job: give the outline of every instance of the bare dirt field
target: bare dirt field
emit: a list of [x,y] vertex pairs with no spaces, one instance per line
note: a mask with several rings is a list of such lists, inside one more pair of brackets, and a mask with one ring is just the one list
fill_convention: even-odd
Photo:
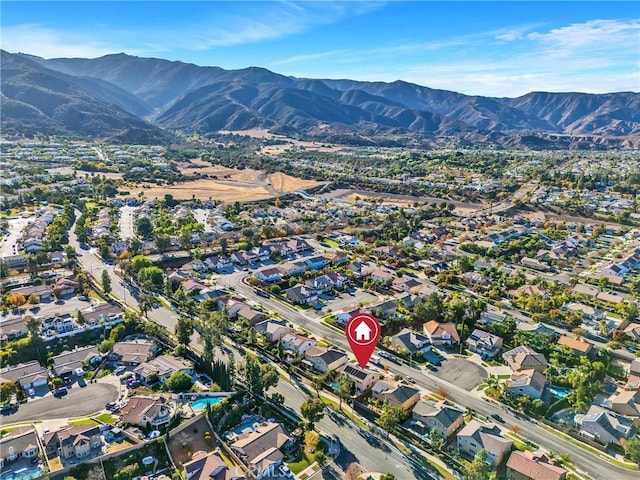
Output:
[[[166,194],[172,194],[177,200],[186,200],[194,198],[202,200],[214,200],[224,202],[247,202],[272,198],[297,190],[319,185],[317,181],[300,179],[281,173],[277,173],[269,175],[264,172],[249,169],[239,170],[211,164],[197,160],[190,163],[203,167],[196,170],[216,178],[193,180],[174,185],[161,187],[153,185],[143,188],[132,189],[129,195],[136,195],[142,191],[146,199],[162,198]],[[190,164],[180,164],[181,171],[186,175],[193,174],[194,170]]]
[[[185,429],[176,435],[172,435],[169,444],[169,448],[172,458],[178,467],[191,460],[191,454],[200,451],[211,451],[215,446],[215,439],[208,425],[203,415],[203,417],[191,426]],[[209,440],[205,439],[205,432],[209,432]]]

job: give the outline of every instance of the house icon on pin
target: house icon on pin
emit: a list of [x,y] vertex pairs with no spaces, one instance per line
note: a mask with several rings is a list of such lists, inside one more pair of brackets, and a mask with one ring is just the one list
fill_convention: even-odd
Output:
[[361,323],[355,328],[356,340],[357,341],[368,341],[370,340],[370,336],[372,331],[365,321],[361,321]]

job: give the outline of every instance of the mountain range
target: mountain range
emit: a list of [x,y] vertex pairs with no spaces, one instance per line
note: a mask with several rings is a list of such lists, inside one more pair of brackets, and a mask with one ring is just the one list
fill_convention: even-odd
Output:
[[1,74],[2,130],[8,133],[62,133],[127,142],[154,143],[167,140],[172,130],[205,134],[223,130],[244,130],[252,128],[266,128],[275,133],[294,133],[330,139],[334,136],[349,136],[356,139],[379,135],[456,140],[458,144],[491,143],[509,147],[548,148],[637,146],[640,136],[640,94],[631,92],[600,94],[533,92],[517,98],[497,98],[469,95],[398,81],[392,83],[298,78],[281,75],[256,66],[235,71],[180,62],[115,54],[93,59],[71,58],[45,59],[24,54],[2,52]]

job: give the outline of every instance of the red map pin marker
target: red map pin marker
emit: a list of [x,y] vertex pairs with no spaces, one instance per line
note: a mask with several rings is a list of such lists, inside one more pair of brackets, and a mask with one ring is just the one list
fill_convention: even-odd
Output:
[[369,314],[363,313],[359,313],[352,316],[349,320],[346,329],[346,336],[350,346],[360,366],[364,368],[368,362],[377,344],[381,331],[380,325],[377,319]]

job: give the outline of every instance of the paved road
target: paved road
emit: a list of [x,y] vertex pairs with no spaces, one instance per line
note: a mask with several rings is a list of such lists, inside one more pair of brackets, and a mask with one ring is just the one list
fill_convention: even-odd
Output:
[[[350,464],[356,462],[369,472],[393,473],[399,479],[433,479],[425,470],[408,459],[395,448],[390,447],[380,439],[356,426],[350,421],[338,414],[332,414],[330,418],[327,414],[316,424],[316,428],[325,435],[329,436],[333,435],[340,439],[341,453],[332,467],[324,470],[319,478],[328,479],[342,479],[344,472]],[[285,397],[285,405],[298,412],[302,403],[307,399],[307,395],[287,382],[281,379],[276,387],[272,389],[270,393],[277,391]]]
[[[450,392],[449,399],[459,405],[471,407],[481,414],[486,416],[498,412],[504,418],[506,425],[518,425],[526,434],[527,438],[545,449],[560,453],[568,453],[572,458],[577,468],[594,479],[610,480],[611,478],[622,479],[637,479],[637,473],[624,468],[613,465],[606,459],[598,457],[582,448],[552,433],[525,419],[517,418],[501,405],[495,405],[466,391],[443,379],[439,379],[423,370],[404,365],[397,365],[388,362],[390,372],[404,376],[412,376],[421,387],[434,391],[439,387],[444,387]],[[272,299],[258,297],[251,288],[241,282],[242,277],[247,272],[238,272],[219,279],[221,285],[234,286],[239,293],[273,311],[279,312],[287,320],[304,327],[319,338],[325,336],[333,343],[345,349],[349,349],[346,338],[321,324],[306,317],[298,310],[286,306]]]
[[119,226],[120,236],[122,240],[126,240],[135,237],[134,224],[133,216],[135,212],[139,207],[133,206],[124,206],[120,208],[120,216],[118,224]]
[[101,382],[88,385],[82,389],[74,384],[73,388],[69,389],[67,395],[61,398],[55,398],[51,394],[39,399],[34,400],[20,406],[19,411],[12,415],[0,417],[3,424],[20,422],[85,416],[93,414],[103,409],[106,403],[117,400],[119,395],[119,388],[111,383]]
[[8,219],[9,229],[9,237],[2,237],[0,241],[0,257],[15,255],[17,254],[17,247],[15,252],[13,247],[16,246],[17,242],[20,237],[25,226],[30,222],[31,218],[18,217],[13,219]]
[[[86,250],[82,249],[74,232],[75,224],[70,228],[69,241],[70,245],[76,250],[78,258],[78,262],[82,265],[84,270],[92,274],[95,278],[99,279],[103,269],[107,271],[111,279],[112,289],[112,293],[123,302],[134,308],[138,308],[138,303],[135,297],[134,292],[130,290],[119,276],[114,272],[114,266],[105,264],[96,254],[94,249]],[[149,318],[173,332],[178,318],[174,312],[162,307],[151,310],[148,314]],[[79,218],[81,212],[76,211],[76,218]]]

